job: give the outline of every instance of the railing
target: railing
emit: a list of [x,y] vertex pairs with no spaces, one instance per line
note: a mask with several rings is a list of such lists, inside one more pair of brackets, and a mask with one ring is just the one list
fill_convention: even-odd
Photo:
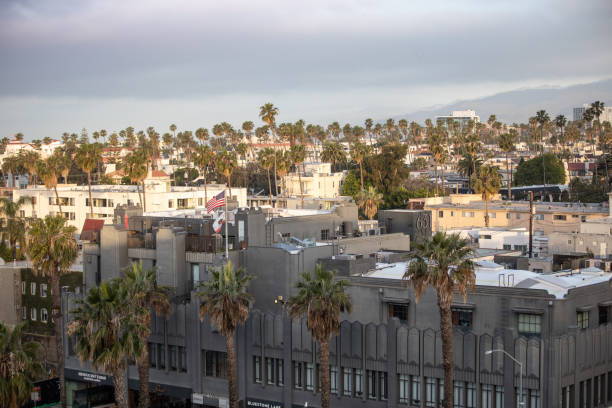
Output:
[[137,248],[152,249],[156,249],[156,244],[155,235],[152,233],[147,233],[145,234],[137,232],[131,231],[131,234],[128,236],[127,243],[128,248]]
[[[225,251],[225,241],[223,237],[218,235],[187,235],[185,243],[185,248],[187,252],[198,252],[213,253]],[[230,250],[236,249],[236,241],[235,237],[229,237],[228,242]]]

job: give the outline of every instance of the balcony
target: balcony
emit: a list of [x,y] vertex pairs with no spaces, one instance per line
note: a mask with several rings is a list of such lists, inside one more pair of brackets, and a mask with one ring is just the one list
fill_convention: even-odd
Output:
[[154,233],[142,233],[135,231],[130,231],[127,240],[127,245],[128,249],[132,248],[137,249],[156,249],[156,241]]

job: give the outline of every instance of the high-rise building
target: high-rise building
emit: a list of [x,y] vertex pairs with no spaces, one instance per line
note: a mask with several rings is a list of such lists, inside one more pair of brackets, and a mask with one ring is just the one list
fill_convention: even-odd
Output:
[[442,120],[445,126],[447,122],[450,118],[455,122],[459,122],[460,127],[466,126],[470,120],[476,123],[480,123],[480,118],[474,110],[468,110],[452,111],[450,115],[442,116],[436,116],[436,123]]

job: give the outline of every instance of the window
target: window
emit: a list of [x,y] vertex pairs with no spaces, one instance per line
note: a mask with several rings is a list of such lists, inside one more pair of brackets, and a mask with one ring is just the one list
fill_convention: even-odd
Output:
[[529,403],[529,407],[532,408],[541,408],[540,401],[540,392],[537,390],[530,390]]
[[468,382],[467,384],[466,382],[466,408],[476,408],[476,385],[477,384]]
[[161,369],[165,369],[166,365],[166,348],[164,344],[159,344],[157,345],[158,363],[158,368]]
[[599,306],[599,325],[606,324],[609,322],[609,318],[608,307],[606,306]]
[[425,385],[426,386],[425,390],[426,394],[425,398],[425,407],[437,407],[437,382],[436,378],[427,377]]
[[205,351],[205,376],[214,377],[227,378],[228,374],[227,359],[227,353],[223,352],[215,351]]
[[184,347],[179,346],[178,348],[179,362],[179,370],[182,372],[187,372],[187,359],[186,348]]
[[489,215],[490,218],[496,218],[496,213],[494,212],[490,212]]
[[510,250],[512,249],[512,245],[510,244],[503,244],[503,249],[506,250]]
[[408,317],[408,305],[406,304],[395,304],[391,303],[389,304],[388,305],[388,317],[391,318],[395,317],[404,322],[407,321]]
[[48,312],[46,308],[42,308],[41,311],[41,320],[43,323],[47,323],[48,321]]
[[544,220],[544,215],[542,214],[534,214],[534,220]]
[[149,356],[149,363],[152,368],[156,368],[157,364],[156,363],[156,359],[155,344],[153,343],[149,343],[147,344]]
[[22,319],[25,320],[27,319],[27,308],[28,307],[24,306],[22,308]]
[[566,215],[553,215],[553,220],[566,221],[567,218]]
[[309,390],[313,390],[314,388],[314,367],[312,363],[305,363],[306,384],[306,389]]
[[444,214],[444,211],[438,211],[438,216],[439,218],[443,218]]
[[480,239],[489,240],[493,237],[490,235],[482,235],[481,234]]
[[368,370],[367,371],[367,377],[368,395],[368,399],[376,400],[377,398],[377,384],[376,371]]
[[303,363],[301,362],[294,362],[294,374],[293,376],[294,388],[298,389],[302,389],[303,387]]
[[470,310],[458,308],[454,308],[452,311],[452,319],[453,325],[464,328],[472,328],[472,311]]
[[504,390],[503,386],[495,386],[495,408],[503,408],[504,406]]
[[541,316],[533,314],[518,314],[518,329],[519,333],[524,334],[541,334]]
[[453,399],[453,407],[456,408],[465,408],[465,386],[464,382],[459,381],[455,381],[454,383],[453,394],[454,398]]
[[329,229],[322,229],[321,232],[321,240],[324,241],[329,240]]
[[277,385],[280,386],[284,386],[284,360],[282,359],[277,359]]
[[416,376],[411,376],[411,402],[414,404],[419,404],[421,399],[421,382],[420,377]]
[[174,204],[173,200],[168,200],[168,208],[173,208]]
[[521,214],[519,213],[516,214],[516,219],[520,219],[521,218]]
[[338,394],[338,367],[336,366],[330,366],[330,385],[331,393],[334,394]]
[[202,206],[203,204],[203,198],[198,198],[198,206]]
[[465,217],[474,217],[474,212],[472,211],[464,211],[463,213],[462,211],[462,216]]
[[25,295],[26,293],[26,282],[24,281],[22,281],[22,295]]
[[31,313],[30,312],[31,316],[31,320],[33,321],[36,321],[37,319],[37,310],[36,308],[32,308],[30,309]]
[[170,370],[176,371],[178,366],[177,364],[178,362],[177,347],[173,345],[169,345],[169,354],[170,360],[169,364],[170,366]]
[[493,386],[488,384],[482,384],[481,391],[481,407],[484,408],[493,408]]
[[47,284],[43,283],[40,286],[40,296],[44,298],[45,297],[47,297]]
[[585,329],[589,327],[589,312],[587,311],[580,311],[578,312],[577,313],[577,324],[578,328],[583,329]]
[[352,385],[353,377],[352,373],[353,369],[344,367],[343,369],[342,367],[343,377],[343,395],[348,396],[352,396]]
[[355,385],[355,395],[360,398],[363,394],[363,373],[362,369],[354,369]]
[[261,383],[262,381],[262,374],[261,357],[259,356],[255,356],[253,357],[254,381],[256,383]]
[[36,282],[31,282],[30,289],[31,289],[30,292],[31,295],[36,295]]
[[24,210],[20,210],[19,213],[21,215],[18,215],[22,218],[26,217],[25,216],[25,212]]
[[409,401],[409,376],[405,374],[401,374],[398,376],[399,386],[399,403],[407,404]]
[[266,378],[267,384],[275,385],[275,362],[273,358],[267,358],[265,359],[266,365]]
[[380,392],[381,401],[382,400],[387,400],[388,398],[388,381],[387,372],[379,372]]
[[506,218],[509,219],[511,218],[511,215],[508,211],[506,214]]

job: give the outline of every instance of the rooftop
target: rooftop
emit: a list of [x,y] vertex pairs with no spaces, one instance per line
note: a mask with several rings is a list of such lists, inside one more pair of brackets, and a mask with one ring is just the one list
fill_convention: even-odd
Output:
[[[601,204],[591,203],[586,204],[577,203],[549,202],[543,203],[539,202],[534,204],[537,213],[576,213],[595,214],[599,213],[608,214],[609,212],[608,207]],[[529,213],[529,201],[499,201],[491,201],[489,204],[489,211],[496,210]],[[485,201],[472,201],[468,203],[452,203],[430,204],[425,205],[427,209],[445,209],[449,208],[470,209],[479,209],[485,211]]]

